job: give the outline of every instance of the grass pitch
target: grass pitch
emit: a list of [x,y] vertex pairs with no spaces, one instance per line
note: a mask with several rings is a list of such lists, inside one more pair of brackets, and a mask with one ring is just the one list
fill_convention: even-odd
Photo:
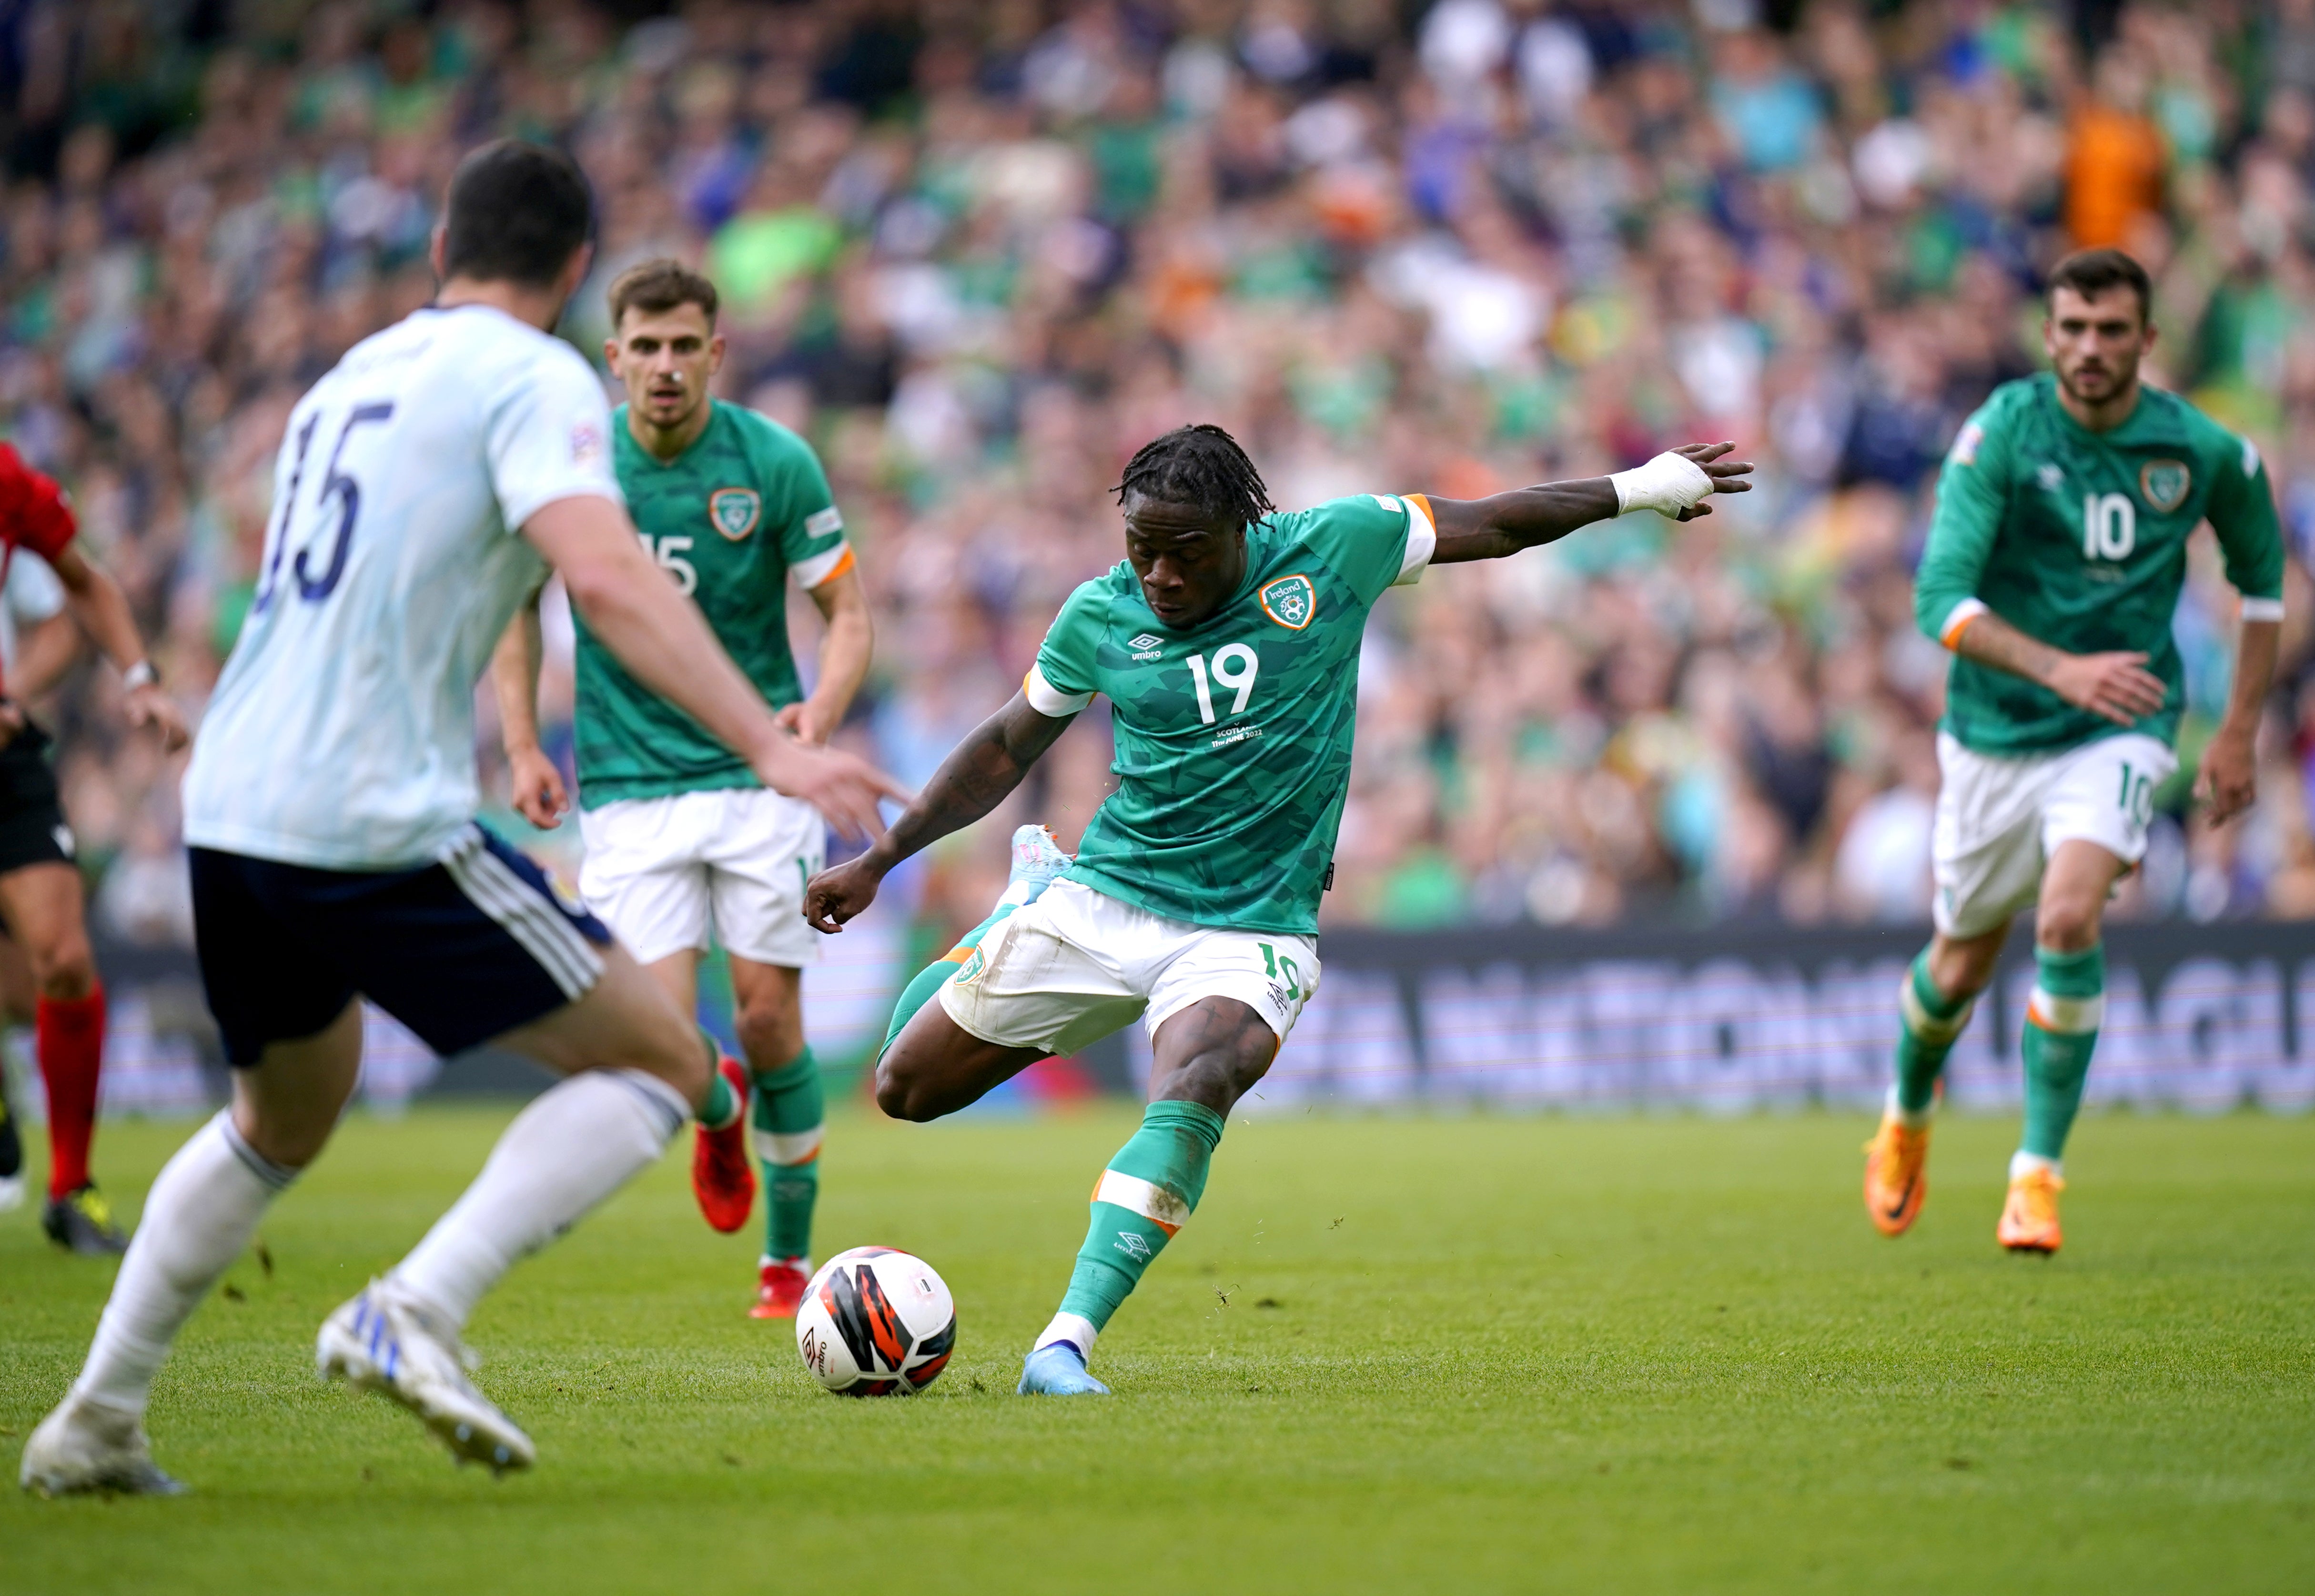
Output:
[[[1096,1359],[1117,1398],[1067,1404],[1012,1396],[1020,1352],[1051,1309],[1084,1225],[1084,1191],[1134,1120],[1110,1108],[1061,1119],[918,1128],[841,1117],[823,1166],[822,1247],[890,1242],[932,1259],[960,1301],[960,1354],[925,1396],[860,1403],[826,1396],[801,1371],[789,1327],[746,1321],[754,1237],[715,1238],[696,1219],[676,1156],[491,1297],[472,1328],[486,1387],[536,1436],[542,1467],[503,1481],[457,1469],[397,1410],[313,1379],[312,1335],[323,1315],[411,1244],[479,1165],[504,1112],[456,1110],[355,1123],[265,1225],[271,1273],[246,1257],[194,1322],[155,1396],[155,1456],[198,1493],[177,1502],[41,1502],[0,1492],[0,1587],[13,1593],[746,1590],[1175,1592],[1426,1590],[2275,1590],[2315,1588],[2315,1121],[2089,1120],[2069,1162],[2068,1251],[2051,1262],[2006,1256],[1991,1239],[2010,1126],[1952,1119],[1940,1128],[1929,1207],[1914,1235],[1892,1244],[1871,1232],[1857,1200],[1862,1120],[1295,1120],[1233,1123],[1203,1206],[1121,1316]],[[0,1220],[0,1459],[6,1466],[76,1366],[111,1271],[52,1253],[23,1210]],[[108,1125],[99,1152],[116,1200],[134,1199],[186,1128]]]

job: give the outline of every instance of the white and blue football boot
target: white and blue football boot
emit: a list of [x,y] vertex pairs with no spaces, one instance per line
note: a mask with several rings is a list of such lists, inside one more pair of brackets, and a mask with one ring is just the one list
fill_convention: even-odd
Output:
[[322,1379],[342,1379],[357,1388],[377,1391],[416,1414],[461,1462],[481,1462],[498,1473],[532,1467],[537,1454],[531,1440],[473,1385],[466,1372],[474,1361],[455,1334],[435,1322],[435,1315],[389,1282],[374,1279],[361,1293],[333,1312],[317,1336],[316,1368]]
[[1047,826],[1032,823],[1017,828],[1011,840],[1011,863],[1007,887],[997,901],[997,907],[1017,909],[1033,901],[1075,862],[1060,847]]
[[1110,1395],[1109,1388],[1090,1374],[1083,1358],[1075,1346],[1068,1342],[1055,1342],[1028,1353],[1016,1394],[1048,1396]]

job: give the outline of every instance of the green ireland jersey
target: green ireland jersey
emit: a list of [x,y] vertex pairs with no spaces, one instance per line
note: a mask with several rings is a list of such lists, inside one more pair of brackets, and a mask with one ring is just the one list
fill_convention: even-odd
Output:
[[1436,544],[1426,500],[1367,495],[1338,500],[1248,528],[1246,577],[1218,611],[1194,628],[1175,630],[1149,610],[1131,566],[1122,563],[1074,591],[1048,633],[1024,687],[1032,707],[1052,716],[1077,713],[1098,692],[1112,700],[1117,786],[1087,828],[1069,879],[1176,921],[1251,931],[1313,934],[1346,794],[1353,740],[1359,656],[1368,611],[1388,587],[1417,578]]
[[[661,569],[696,602],[723,646],[769,704],[782,707],[803,696],[785,622],[788,581],[810,590],[850,568],[852,560],[825,474],[811,447],[789,430],[745,408],[713,401],[711,419],[703,434],[672,461],[660,461],[633,438],[625,404],[614,415],[615,466],[642,542]],[[574,614],[577,764],[582,803],[590,808],[616,801],[756,785],[743,761],[683,711],[638,684]]]
[[[2053,377],[2044,374],[2000,386],[1963,427],[1944,466],[1916,587],[1916,616],[1924,632],[1953,648],[1973,617],[1989,611],[2036,640],[2071,653],[2139,650],[2169,690],[2163,709],[2128,729],[2174,742],[2184,702],[2182,667],[2171,627],[2186,576],[2187,538],[2205,519],[2213,526],[2246,620],[2281,619],[2284,553],[2268,476],[2256,448],[2172,394],[2146,387],[2129,419],[2103,434],[2086,430],[2062,408]],[[1951,666],[1944,728],[1972,750],[2000,756],[2060,750],[2125,730],[2025,678],[1961,656]]]

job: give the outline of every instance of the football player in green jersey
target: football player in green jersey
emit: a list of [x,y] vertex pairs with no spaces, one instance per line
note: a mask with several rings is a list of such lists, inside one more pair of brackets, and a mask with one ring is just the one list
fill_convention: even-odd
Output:
[[[648,966],[687,1015],[695,1011],[697,963],[713,927],[730,954],[737,1033],[748,1064],[718,1063],[741,1104],[753,1096],[749,1122],[700,1123],[693,1182],[703,1212],[719,1231],[741,1228],[753,1201],[748,1140],[764,1166],[767,1232],[752,1317],[792,1317],[812,1269],[809,1256],[823,1114],[820,1068],[802,1029],[800,970],[818,958],[817,938],[801,918],[803,884],[824,860],[825,826],[817,810],[761,786],[746,765],[682,711],[641,687],[576,616],[577,760],[585,852],[581,887],[588,904]],[[662,570],[700,606],[714,633],[789,730],[807,743],[824,743],[842,720],[868,668],[874,638],[866,599],[820,465],[803,439],[754,412],[712,399],[707,387],[723,353],[713,283],[676,262],[661,259],[624,272],[608,291],[614,333],[605,350],[629,398],[614,416],[615,468],[642,541]],[[535,712],[537,623],[534,606],[510,630],[494,672],[518,809],[535,824],[553,828],[568,802],[554,765],[539,750]],[[785,609],[790,582],[804,589],[828,622],[815,687],[805,696],[789,646]]]
[[1227,432],[1202,424],[1167,433],[1136,454],[1122,476],[1126,561],[1074,591],[1052,625],[1020,693],[962,742],[885,838],[811,882],[805,913],[829,933],[869,906],[884,874],[912,852],[991,811],[1097,692],[1111,698],[1119,785],[1089,824],[1073,864],[1030,827],[1016,838],[1016,880],[993,918],[905,993],[875,1074],[878,1104],[896,1117],[925,1121],[961,1109],[1038,1058],[1072,1052],[1140,1017],[1151,1033],[1154,1059],[1144,1124],[1098,1177],[1088,1232],[1059,1312],[1025,1359],[1021,1391],[1054,1396],[1104,1392],[1086,1367],[1096,1337],[1152,1259],[1195,1209],[1229,1109],[1262,1077],[1321,977],[1315,932],[1351,768],[1360,646],[1369,609],[1388,588],[1416,580],[1425,565],[1503,557],[1640,507],[1684,519],[1708,512],[1708,494],[1745,491],[1750,465],[1725,460],[1729,444],[1671,451],[1620,475],[1548,484],[1470,501],[1362,494],[1291,514],[1275,513],[1258,473]]
[[1942,473],[1915,601],[1920,625],[1955,652],[1939,745],[1942,781],[1933,837],[1935,935],[1903,983],[1896,1077],[1879,1131],[1868,1145],[1864,1195],[1874,1223],[1893,1237],[1908,1228],[1921,1208],[1931,1110],[1941,1066],[1991,976],[2013,914],[2035,903],[2037,978],[2021,1028],[2026,1121],[1996,1237],[2010,1250],[2049,1255],[2060,1246],[2061,1161],[2103,1012],[2102,913],[2111,890],[2143,856],[2153,791],[2173,772],[2184,679],[2170,626],[2185,580],[2186,539],[2204,519],[2216,530],[2228,579],[2242,596],[2240,637],[2228,707],[2203,755],[2195,791],[2216,824],[2244,811],[2254,800],[2254,734],[2277,658],[2284,559],[2272,491],[2257,450],[2174,395],[2141,384],[2138,367],[2155,341],[2147,273],[2120,251],[2097,249],[2066,258],[2053,270],[2044,338],[2053,372],[2001,386],[1962,429]]

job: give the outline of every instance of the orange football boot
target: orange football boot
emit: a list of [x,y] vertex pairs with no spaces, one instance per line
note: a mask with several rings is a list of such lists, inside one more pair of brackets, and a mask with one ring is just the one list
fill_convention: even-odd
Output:
[[693,1191],[699,1209],[713,1229],[724,1234],[735,1232],[746,1224],[757,1186],[748,1151],[748,1076],[737,1060],[722,1057],[716,1066],[741,1103],[741,1110],[732,1124],[717,1131],[700,1126],[696,1129],[692,1172]]
[[1874,1225],[1885,1236],[1896,1237],[1909,1228],[1919,1215],[1926,1196],[1925,1166],[1931,1130],[1928,1123],[1916,1130],[1906,1127],[1891,1110],[1885,1109],[1877,1134],[1864,1146],[1867,1156],[1863,1188],[1865,1202]]
[[2048,1168],[2036,1168],[2010,1182],[2005,1206],[1997,1228],[1997,1240],[2009,1251],[2053,1255],[2061,1246],[2062,1238],[2058,1210],[2057,1194],[2065,1188],[2063,1181]]

